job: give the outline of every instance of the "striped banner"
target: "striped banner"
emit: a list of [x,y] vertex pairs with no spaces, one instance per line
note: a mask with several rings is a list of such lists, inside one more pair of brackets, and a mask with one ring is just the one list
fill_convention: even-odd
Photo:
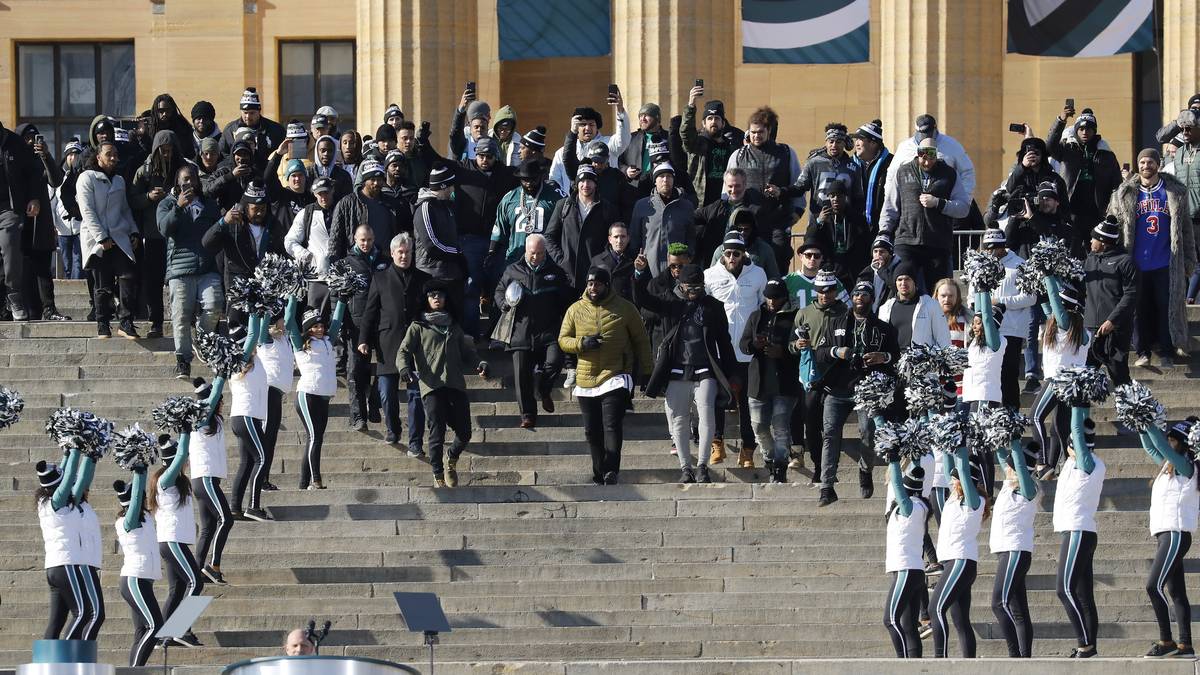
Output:
[[742,0],[743,62],[749,63],[792,64],[824,64],[865,62],[869,60],[869,34],[870,0]]
[[505,61],[562,57],[586,57],[611,54],[611,17],[609,0],[497,0],[497,8],[499,59]]
[[1074,57],[1094,57],[1149,50],[1154,47],[1154,0],[1008,0],[1008,52],[1039,56]]

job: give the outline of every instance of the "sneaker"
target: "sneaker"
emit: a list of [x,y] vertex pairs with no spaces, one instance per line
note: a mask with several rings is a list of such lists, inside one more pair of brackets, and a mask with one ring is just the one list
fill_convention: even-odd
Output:
[[440,477],[436,477],[434,480],[434,485],[432,486],[436,489],[445,488],[448,486],[447,485],[444,479]]
[[453,488],[458,486],[458,475],[456,469],[456,461],[448,461],[444,474],[444,479],[447,486]]
[[43,320],[52,321],[70,321],[71,317],[61,314],[56,309],[48,309],[43,312]]
[[231,512],[231,516],[234,521],[238,521],[245,522],[249,520],[242,511],[232,510]]
[[933,632],[933,630],[931,622],[925,622],[919,624],[919,638],[923,640],[930,638]]
[[610,471],[605,473],[603,477],[605,485],[618,485],[618,473],[614,471]]
[[548,390],[541,398],[541,405],[544,411],[548,413],[554,413],[556,409],[554,401]]
[[670,449],[669,454],[673,456],[677,456],[678,454],[678,450],[674,443],[670,446]]
[[[247,510],[243,513],[247,519],[260,522],[270,522],[274,521],[274,518],[261,508],[257,509],[252,508]],[[309,489],[313,489],[313,485],[309,485]]]
[[1149,355],[1139,355],[1135,361],[1133,366],[1144,368],[1150,366],[1151,360]]
[[301,488],[310,491],[326,489],[322,483],[318,481],[314,481],[305,488]]
[[203,647],[203,643],[200,642],[193,632],[189,630],[185,635],[181,637],[173,638],[174,643],[180,646],[191,648],[196,648]]
[[1179,652],[1178,644],[1172,641],[1165,644],[1161,642],[1155,642],[1149,651],[1145,654],[1144,658],[1161,658],[1173,656]]
[[279,487],[272,483],[268,481],[263,483],[262,490],[267,491],[278,491]]
[[870,499],[873,495],[873,479],[871,471],[864,471],[860,470],[859,474],[860,494],[862,499]]
[[410,446],[406,452],[407,456],[411,458],[425,458],[425,454],[422,447],[418,447],[414,448]]
[[121,321],[118,327],[118,334],[129,339],[140,339],[141,336],[138,333],[135,325],[132,320]]
[[818,472],[814,472],[807,485],[810,488],[815,488],[820,487],[821,483]]
[[163,328],[161,323],[151,324],[151,329],[147,332],[146,338],[150,339],[159,338],[163,338]]
[[1196,656],[1194,649],[1190,646],[1179,645],[1176,653],[1172,655],[1172,658],[1180,659],[1195,660]]
[[693,470],[691,466],[686,466],[681,469],[681,476],[679,480],[679,484],[692,484],[696,483],[696,478]]
[[395,433],[391,432],[387,432],[384,439],[386,444],[394,444],[398,442],[398,437]]
[[1174,368],[1175,362],[1173,354],[1167,354],[1159,356],[1159,365],[1160,369]]
[[791,458],[788,464],[788,468],[795,470],[799,470],[804,468],[804,464],[803,460],[801,456],[796,456]]
[[708,484],[712,482],[710,477],[709,468],[707,465],[702,464],[697,467],[697,482],[699,483]]
[[97,338],[102,339],[107,339],[112,337],[112,333],[110,325],[108,322],[97,322]]
[[822,487],[818,503],[818,507],[825,507],[835,502],[839,499],[835,491],[832,487]]
[[565,372],[566,374],[563,386],[564,389],[568,389],[573,388],[576,384],[576,369],[566,369]]
[[719,464],[723,462],[726,456],[726,449],[723,439],[716,438],[711,443],[711,451],[708,464],[710,465]]
[[1025,384],[1023,389],[1024,393],[1036,393],[1040,388],[1040,379],[1035,376],[1031,376],[1026,379]]
[[1056,468],[1051,466],[1045,466],[1037,476],[1038,480],[1049,481],[1054,480],[1057,476]]
[[942,574],[943,570],[943,565],[939,562],[929,562],[924,569],[926,576],[934,576]]
[[351,430],[359,432],[365,432],[369,429],[366,421],[361,419],[351,420],[350,425]]
[[209,582],[219,585],[228,585],[228,583],[223,576],[220,571],[214,568],[210,565],[206,564],[201,571]]
[[1190,358],[1190,353],[1181,347],[1176,347],[1174,351],[1174,357],[1185,360]]
[[1070,658],[1091,658],[1097,656],[1097,651],[1095,647],[1091,647],[1086,649],[1078,648],[1073,649],[1069,657]]
[[190,363],[182,359],[177,359],[176,371],[175,378],[180,380],[191,381],[190,368]]

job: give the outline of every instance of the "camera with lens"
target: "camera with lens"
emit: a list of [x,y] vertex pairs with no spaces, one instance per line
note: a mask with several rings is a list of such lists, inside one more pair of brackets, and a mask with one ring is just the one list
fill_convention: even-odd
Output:
[[1006,212],[1009,217],[1021,217],[1026,213],[1027,208],[1031,210],[1036,203],[1036,195],[1031,195],[1023,188],[1019,188],[1009,194],[1006,206]]

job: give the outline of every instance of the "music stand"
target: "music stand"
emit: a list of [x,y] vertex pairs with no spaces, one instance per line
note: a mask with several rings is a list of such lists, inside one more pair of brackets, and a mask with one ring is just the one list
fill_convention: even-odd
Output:
[[167,675],[168,669],[168,647],[172,639],[183,637],[211,602],[214,598],[211,596],[188,596],[183,598],[179,605],[159,630],[155,633],[155,637],[162,640],[163,652],[163,674]]
[[434,673],[434,645],[439,643],[438,632],[451,632],[451,628],[441,606],[437,595],[433,593],[416,593],[394,592],[394,597],[399,607],[401,616],[410,632],[422,632],[424,636],[424,644],[429,646],[430,662],[430,675]]

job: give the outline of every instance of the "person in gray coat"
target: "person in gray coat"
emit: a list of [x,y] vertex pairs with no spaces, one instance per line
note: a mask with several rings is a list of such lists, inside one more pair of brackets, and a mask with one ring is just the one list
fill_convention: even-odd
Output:
[[644,251],[652,276],[656,276],[666,268],[668,244],[683,243],[694,246],[690,236],[695,204],[685,197],[674,185],[675,172],[670,163],[662,162],[655,167],[653,173],[655,188],[652,193],[635,204],[630,223],[630,251]]
[[127,198],[125,180],[117,171],[119,159],[116,144],[106,141],[100,143],[77,184],[77,201],[81,215],[81,243],[84,259],[84,269],[94,274],[97,329],[99,338],[111,338],[112,298],[115,289],[120,301],[118,333],[130,339],[139,338],[131,316],[137,300],[135,254],[140,238]]

